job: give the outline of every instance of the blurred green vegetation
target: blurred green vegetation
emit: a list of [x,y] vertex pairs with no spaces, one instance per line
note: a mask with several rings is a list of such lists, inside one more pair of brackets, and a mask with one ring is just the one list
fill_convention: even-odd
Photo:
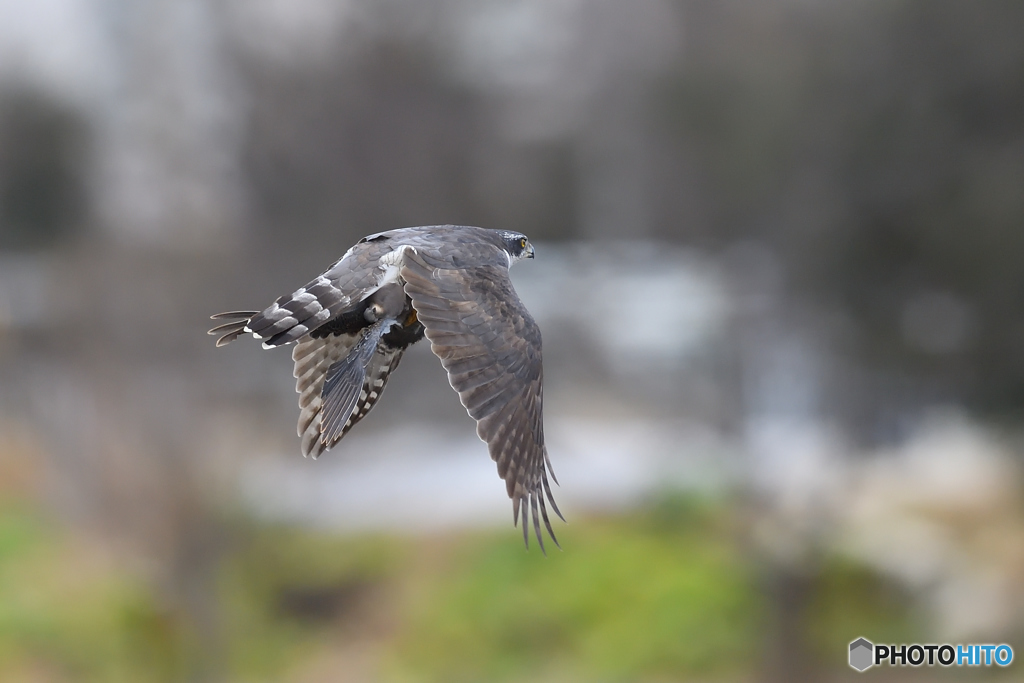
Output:
[[[502,530],[438,537],[344,536],[328,532],[248,523],[236,525],[215,583],[221,638],[211,656],[218,658],[214,679],[247,681],[334,680],[300,675],[311,661],[321,660],[343,670],[351,651],[373,652],[372,677],[396,681],[657,680],[698,677],[702,680],[745,680],[760,669],[766,633],[766,604],[757,562],[746,547],[742,514],[731,503],[668,496],[633,514],[576,521],[560,530],[565,551],[525,552],[518,535]],[[116,561],[100,544],[66,532],[24,504],[0,507],[0,681],[171,681],[195,679],[196,662],[211,655],[211,643],[199,643],[192,624],[155,585]],[[845,644],[862,633],[899,642],[913,636],[911,599],[860,566],[834,557],[821,564],[806,617],[809,652],[828,668],[842,667]]]
[[0,511],[0,680],[150,681],[175,680],[181,671],[179,631],[168,621],[163,624],[156,603],[140,581],[104,560],[102,552],[79,543],[41,518],[33,509],[20,505],[4,505]]
[[864,566],[843,558],[830,557],[818,571],[816,584],[805,617],[808,653],[827,668],[841,669],[847,665],[847,651],[840,645],[862,636],[869,636],[874,642],[891,643],[917,642],[925,639],[919,624],[912,597],[905,588],[883,580]]
[[279,526],[247,528],[236,552],[230,555],[222,571],[221,589],[226,617],[231,668],[245,680],[261,680],[261,676],[281,674],[299,658],[312,655],[317,648],[329,646],[326,640],[332,627],[361,621],[372,608],[382,586],[397,581],[402,571],[412,566],[410,546],[397,539],[377,536],[351,537]]
[[751,669],[757,658],[760,604],[754,582],[737,546],[724,532],[721,515],[683,505],[671,511],[660,505],[649,513],[622,518],[594,520],[572,528],[565,552],[551,551],[546,559],[537,552],[526,553],[504,534],[469,538],[452,556],[444,570],[432,577],[399,645],[400,658],[410,679],[452,681],[541,679],[620,680],[691,673],[706,676],[728,676]]

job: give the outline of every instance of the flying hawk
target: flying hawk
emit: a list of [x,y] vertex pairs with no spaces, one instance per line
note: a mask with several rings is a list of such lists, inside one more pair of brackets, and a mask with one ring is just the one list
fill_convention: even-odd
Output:
[[219,313],[211,318],[229,321],[208,332],[218,336],[218,348],[247,333],[263,341],[264,349],[295,343],[292,354],[300,411],[297,429],[303,454],[315,458],[332,447],[374,407],[406,349],[426,335],[469,415],[477,421],[477,434],[486,444],[513,503],[514,524],[522,517],[524,540],[528,546],[528,523],[531,509],[535,533],[543,551],[540,517],[557,546],[544,501],[564,520],[552,496],[548,476],[551,468],[543,435],[541,334],[537,325],[516,294],[509,278],[509,267],[521,259],[534,257],[534,249],[526,235],[515,232],[446,225],[397,229],[364,237],[315,280],[274,302],[266,310]]

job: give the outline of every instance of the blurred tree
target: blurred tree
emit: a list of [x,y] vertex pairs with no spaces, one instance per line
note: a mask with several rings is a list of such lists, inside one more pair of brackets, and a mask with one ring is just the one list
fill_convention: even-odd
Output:
[[87,208],[84,181],[88,132],[84,120],[74,111],[38,92],[23,88],[12,88],[0,93],[0,248],[18,248],[50,246],[85,221]]
[[830,240],[817,240],[824,264],[807,266],[814,254],[803,254],[800,271],[820,280],[814,273],[829,268],[828,293],[852,314],[866,333],[860,351],[870,363],[902,370],[935,400],[962,400],[986,412],[1024,409],[1024,272],[1018,264],[1024,249],[1024,48],[1015,29],[1024,23],[1024,9],[1016,2],[992,2],[968,8],[956,3],[913,2],[890,16],[884,10],[872,23],[845,48],[849,56],[866,53],[881,34],[886,42],[883,60],[866,60],[855,70],[838,68],[830,90],[849,133],[837,146],[836,178],[845,196],[834,219],[835,232]]
[[685,194],[687,207],[667,196],[662,210],[705,218],[686,222],[663,220],[667,233],[716,248],[751,239],[765,244],[782,260],[791,301],[822,311],[839,312],[848,323],[836,340],[836,352],[854,358],[860,367],[827,393],[832,409],[869,438],[887,438],[889,416],[939,402],[962,402],[987,413],[1024,409],[1024,271],[1018,266],[1024,243],[1024,50],[1018,29],[1024,22],[1024,5],[1005,0],[972,4],[913,1],[897,4],[878,2],[854,7],[814,4],[738,9],[737,3],[687,3],[688,55],[668,93],[667,107],[678,157],[672,162],[696,188]]
[[280,245],[281,233],[310,236],[306,257],[323,261],[324,251],[340,254],[358,238],[369,233],[409,225],[444,223],[476,224],[529,231],[532,236],[564,235],[572,217],[571,150],[560,144],[514,145],[501,140],[491,125],[482,95],[446,76],[436,52],[423,43],[380,40],[349,58],[311,66],[274,63],[250,56],[241,60],[253,103],[244,163],[261,229],[270,244]]
[[[522,229],[541,239],[591,235],[600,193],[634,182],[636,211],[622,211],[601,238],[646,234],[718,250],[755,241],[780,261],[787,307],[810,313],[808,327],[835,356],[827,366],[822,407],[868,441],[900,437],[898,421],[933,403],[962,402],[988,413],[1024,408],[1024,272],[1016,266],[1024,235],[1024,45],[1016,35],[1024,10],[1011,0],[991,0],[969,6],[954,2],[763,4],[693,0],[677,4],[686,39],[674,65],[602,75],[607,91],[629,101],[630,117],[608,116],[595,135],[623,154],[604,161],[608,186],[586,180],[592,164],[581,134],[593,112],[578,113],[562,132],[528,142],[512,139],[500,123],[513,94],[460,80],[445,48],[452,31],[402,31],[398,21],[320,61],[277,61],[240,48],[237,54],[252,106],[243,159],[266,269],[316,269],[366,233],[411,224],[458,222]],[[287,254],[280,249],[285,231],[291,237]]]

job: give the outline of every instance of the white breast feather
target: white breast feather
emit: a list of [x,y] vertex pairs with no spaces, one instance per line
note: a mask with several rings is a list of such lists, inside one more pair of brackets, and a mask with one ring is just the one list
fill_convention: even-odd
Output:
[[410,250],[415,251],[413,247],[409,245],[402,245],[382,256],[378,263],[378,268],[383,271],[378,287],[399,281],[401,269],[405,253]]

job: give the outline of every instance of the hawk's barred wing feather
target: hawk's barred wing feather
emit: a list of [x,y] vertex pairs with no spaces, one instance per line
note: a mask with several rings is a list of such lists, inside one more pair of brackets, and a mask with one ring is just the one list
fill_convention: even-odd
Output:
[[403,354],[403,350],[389,349],[379,345],[377,350],[366,370],[366,378],[356,406],[342,432],[342,437],[372,409],[382,394],[391,374],[398,366]]
[[320,418],[323,406],[322,392],[324,381],[329,367],[347,356],[359,338],[355,333],[347,335],[336,335],[324,338],[308,338],[301,341],[293,348],[292,354],[300,411],[297,428],[298,435],[301,440],[301,450],[304,456],[316,458],[326,449],[320,438]]
[[297,432],[301,440],[301,450],[304,456],[315,458],[334,446],[342,437],[372,409],[382,394],[391,373],[397,368],[403,354],[402,350],[378,346],[366,369],[365,379],[355,405],[339,436],[327,441],[323,437],[321,426],[323,403],[323,387],[329,368],[347,356],[358,341],[358,334],[334,335],[322,338],[307,338],[299,342],[293,349],[294,373],[300,408]]
[[351,352],[343,359],[330,366],[325,377],[322,391],[324,406],[320,422],[321,441],[326,444],[333,443],[340,439],[351,424],[350,418],[356,409],[361,393],[365,398],[366,392],[364,386],[368,367],[377,350],[386,325],[390,326],[390,321],[381,321],[364,330]]
[[522,519],[525,535],[531,511],[535,532],[543,550],[539,524],[542,516],[549,535],[558,545],[547,515],[546,502],[561,517],[550,490],[547,475],[548,458],[543,435],[541,338],[539,328],[519,299],[510,282],[506,263],[481,260],[482,264],[447,268],[441,259],[410,250],[405,255],[402,270],[405,287],[430,340],[432,351],[440,358],[451,383],[470,415],[477,421],[477,434],[484,440],[513,501],[514,521]]

